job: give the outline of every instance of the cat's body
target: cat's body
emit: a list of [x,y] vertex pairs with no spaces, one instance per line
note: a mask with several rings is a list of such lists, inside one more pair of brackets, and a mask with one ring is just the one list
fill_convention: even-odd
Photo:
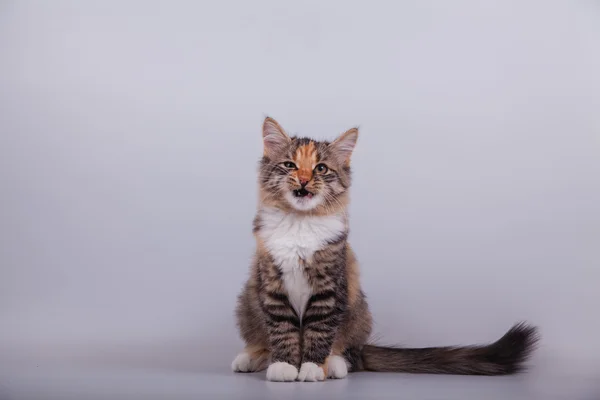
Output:
[[348,372],[358,370],[495,375],[512,373],[519,370],[536,341],[535,329],[522,324],[514,326],[501,340],[487,346],[410,349],[373,346],[366,344],[372,329],[371,315],[359,282],[358,264],[348,242],[348,220],[346,212],[350,182],[350,157],[359,132],[353,128],[332,143],[315,141],[303,138],[290,138],[274,120],[266,118],[263,128],[265,151],[261,163],[259,183],[260,195],[259,208],[253,225],[257,247],[249,278],[239,298],[237,316],[241,335],[248,347],[235,358],[232,367],[236,372],[251,372],[267,368],[267,379],[274,381],[316,381],[330,378],[344,378]]

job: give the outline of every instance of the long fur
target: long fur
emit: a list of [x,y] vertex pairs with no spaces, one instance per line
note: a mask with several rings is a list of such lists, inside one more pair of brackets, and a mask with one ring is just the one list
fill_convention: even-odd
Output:
[[365,345],[361,353],[362,369],[369,371],[441,374],[480,375],[504,375],[517,373],[524,369],[524,363],[533,351],[538,340],[538,335],[535,328],[524,323],[515,324],[504,336],[490,345],[457,347],[405,348]]
[[275,381],[312,381],[330,378],[344,378],[348,372],[365,370],[416,373],[491,375],[513,374],[522,370],[538,339],[537,329],[524,323],[515,324],[500,340],[488,345],[459,347],[438,347],[415,349],[372,345],[368,343],[372,328],[372,317],[360,283],[358,262],[347,239],[349,230],[347,210],[351,179],[350,158],[358,137],[358,131],[355,127],[341,135],[333,142],[315,141],[308,138],[289,137],[276,121],[267,117],[263,127],[264,150],[259,171],[259,205],[254,223],[256,250],[249,277],[239,297],[236,311],[238,327],[247,347],[233,360],[232,369],[238,372],[251,372],[267,369],[267,379]]

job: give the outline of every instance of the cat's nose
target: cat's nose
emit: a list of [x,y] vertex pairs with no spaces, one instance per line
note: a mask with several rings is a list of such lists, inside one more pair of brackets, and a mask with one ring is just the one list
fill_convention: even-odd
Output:
[[304,179],[300,178],[299,181],[301,185],[303,188],[308,184],[309,180]]

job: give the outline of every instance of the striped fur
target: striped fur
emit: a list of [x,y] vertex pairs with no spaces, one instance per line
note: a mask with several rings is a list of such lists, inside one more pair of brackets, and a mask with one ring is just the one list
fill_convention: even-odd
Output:
[[537,337],[536,329],[524,324],[517,324],[495,343],[483,346],[426,348],[418,349],[384,347],[367,344],[372,328],[372,320],[364,294],[360,288],[358,262],[347,241],[348,231],[347,205],[350,182],[350,157],[358,136],[357,129],[350,129],[333,142],[319,142],[305,138],[289,137],[276,121],[268,117],[263,124],[264,152],[259,171],[259,207],[254,223],[256,250],[249,277],[239,297],[236,312],[240,334],[248,346],[232,363],[233,371],[250,372],[267,369],[267,379],[277,381],[316,381],[328,378],[344,378],[348,372],[359,370],[428,373],[498,375],[518,372],[536,344]]

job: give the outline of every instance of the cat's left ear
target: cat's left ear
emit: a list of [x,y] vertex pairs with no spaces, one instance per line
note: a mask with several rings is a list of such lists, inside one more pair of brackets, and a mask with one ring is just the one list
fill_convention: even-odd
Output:
[[346,165],[350,165],[350,159],[358,138],[358,128],[352,128],[341,135],[333,142],[329,145],[331,149],[333,154],[341,164]]

